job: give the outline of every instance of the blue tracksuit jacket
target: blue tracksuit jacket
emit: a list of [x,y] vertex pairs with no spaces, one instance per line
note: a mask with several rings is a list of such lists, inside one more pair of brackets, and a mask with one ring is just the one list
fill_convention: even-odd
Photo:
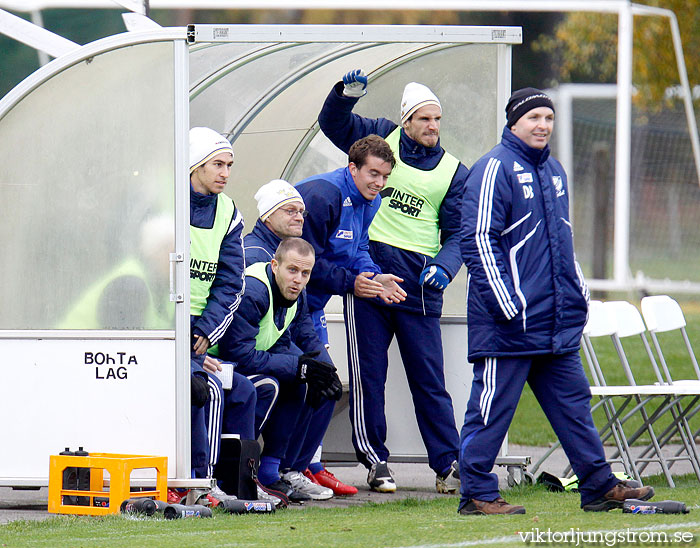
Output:
[[[408,294],[405,301],[387,306],[436,317],[441,316],[443,292],[428,286],[423,288],[418,282],[420,274],[425,267],[435,264],[444,268],[453,279],[462,264],[459,247],[459,234],[461,201],[468,170],[461,162],[439,209],[439,227],[441,231],[441,249],[434,258],[423,254],[398,248],[381,242],[371,241],[369,247],[370,255],[382,272],[395,274],[405,280],[401,285]],[[387,137],[398,125],[386,118],[370,119],[354,114],[352,110],[359,99],[342,96],[343,84],[338,82],[328,96],[318,117],[319,124],[323,132],[338,148],[347,153],[351,145],[357,140],[370,134]],[[433,169],[442,158],[444,151],[439,142],[435,147],[428,148],[412,140],[401,130],[399,152],[402,161],[415,168],[427,170]],[[375,304],[385,304],[379,299],[374,299]]]
[[258,218],[256,223],[251,232],[244,237],[243,243],[245,254],[245,263],[246,267],[257,262],[270,262],[281,240],[277,235],[273,232]]
[[550,156],[549,146],[542,150],[531,148],[505,127],[500,143],[474,165],[468,177],[462,211],[461,252],[469,273],[468,294],[469,361],[485,357],[530,355],[550,353],[561,354],[577,350],[587,315],[588,290],[574,255],[572,229],[569,219],[569,203],[567,179],[561,164]]
[[380,196],[370,201],[361,196],[347,166],[331,172],[313,176],[301,181],[295,185],[302,197],[309,213],[304,223],[302,237],[314,247],[316,260],[307,289],[309,311],[322,310],[332,295],[342,295],[353,291],[355,277],[362,272],[382,272],[370,257],[368,250],[368,228],[380,205]]
[[[211,287],[206,306],[200,317],[191,317],[192,333],[208,337],[212,345],[216,344],[239,306],[244,289],[244,272],[245,266],[242,235],[244,225],[242,216],[239,210],[235,208],[233,217],[227,234],[221,244],[216,276]],[[216,194],[204,195],[197,192],[190,185],[190,225],[201,228],[211,228],[215,221],[217,198]],[[192,360],[192,370],[204,374],[200,359]]]
[[[226,332],[219,342],[219,355],[221,359],[237,363],[236,371],[245,375],[261,374],[274,377],[285,383],[296,379],[299,351],[306,353],[317,350],[321,352],[319,359],[332,363],[329,355],[317,336],[308,312],[305,296],[303,292],[298,299],[297,313],[289,327],[271,348],[266,351],[255,350],[255,338],[258,332],[261,319],[268,312],[270,305],[269,293],[266,286],[259,280],[250,276],[246,276],[246,290],[238,310]],[[288,309],[276,303],[274,307],[274,321],[280,330],[284,325],[284,320]],[[273,285],[273,294],[276,287],[269,264],[266,271]]]

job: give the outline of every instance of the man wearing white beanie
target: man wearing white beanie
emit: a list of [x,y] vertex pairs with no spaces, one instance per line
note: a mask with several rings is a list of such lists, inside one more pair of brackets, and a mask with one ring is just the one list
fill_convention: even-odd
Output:
[[[283,180],[275,179],[262,186],[255,194],[259,214],[259,218],[251,232],[244,237],[245,258],[247,266],[259,262],[270,262],[281,240],[288,237],[298,237],[302,235],[307,210],[303,198],[295,187]],[[357,494],[357,489],[338,480],[332,473],[325,469],[316,454],[320,448],[319,443],[326,431],[332,417],[335,402],[328,400],[312,411],[307,408],[307,413],[299,419],[307,433],[296,434],[290,447],[289,456],[281,464],[282,469],[289,468],[287,475],[297,490],[310,492],[317,491],[320,486],[331,489],[335,495],[347,496]],[[305,477],[299,476],[302,471]]]
[[370,470],[368,480],[372,488],[380,491],[395,490],[396,486],[386,462],[390,454],[386,446],[386,421],[384,409],[384,393],[387,376],[389,344],[396,335],[414,401],[418,426],[428,454],[429,465],[436,473],[436,487],[439,492],[455,492],[459,485],[458,457],[459,443],[451,399],[445,388],[442,344],[439,320],[442,312],[442,293],[461,267],[459,244],[460,208],[467,168],[441,147],[439,141],[442,106],[437,96],[423,84],[411,82],[405,86],[400,105],[400,125],[386,118],[368,119],[351,112],[357,102],[366,93],[368,78],[361,69],[348,72],[331,90],[319,115],[319,125],[326,136],[345,153],[357,139],[374,133],[386,139],[398,161],[382,193],[382,204],[369,229],[369,252],[375,263],[384,271],[390,271],[402,278],[407,297],[403,302],[387,304],[374,299],[352,298],[352,318],[346,322],[347,338],[354,347],[349,351],[351,414],[354,443],[358,459]]
[[257,203],[259,217],[253,229],[244,239],[244,245],[246,256],[246,266],[258,262],[268,262],[272,259],[275,250],[284,237],[301,237],[304,221],[307,213],[303,199],[297,190],[289,182],[279,179],[275,179],[260,187],[254,196]]
[[216,131],[203,127],[194,127],[189,133],[190,171],[190,285],[192,352],[191,366],[192,408],[192,472],[194,477],[210,477],[215,462],[219,439],[218,435],[208,436],[208,428],[220,433],[220,413],[210,408],[223,398],[220,381],[213,375],[221,366],[205,353],[211,346],[216,345],[230,323],[240,302],[244,287],[244,255],[242,243],[243,219],[232,199],[223,193],[229,178],[234,155],[230,142]]

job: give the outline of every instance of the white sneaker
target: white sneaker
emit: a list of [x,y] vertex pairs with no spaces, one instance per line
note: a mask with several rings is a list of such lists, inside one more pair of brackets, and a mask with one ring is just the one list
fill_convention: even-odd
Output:
[[373,464],[369,472],[367,480],[371,490],[379,492],[395,492],[397,488],[395,481],[389,468],[386,462],[383,461],[378,463]]
[[295,490],[307,495],[314,500],[327,500],[333,497],[333,491],[330,489],[314,483],[310,480],[302,473],[298,471],[290,471],[282,474],[282,480],[290,485]]
[[452,494],[458,491],[461,485],[460,482],[459,468],[456,459],[451,465],[447,475],[444,477],[436,474],[436,489],[438,493]]
[[219,501],[236,500],[237,498],[236,496],[225,493],[218,485],[214,484],[214,485],[210,490],[208,494]]

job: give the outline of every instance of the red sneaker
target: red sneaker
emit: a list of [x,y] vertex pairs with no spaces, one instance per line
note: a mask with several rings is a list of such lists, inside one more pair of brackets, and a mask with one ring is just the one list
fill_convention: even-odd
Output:
[[316,484],[320,485],[319,481],[316,478],[311,471],[307,468],[304,472],[304,476],[306,476],[309,480],[315,484]]
[[167,493],[167,502],[170,504],[179,504],[186,497],[189,490],[180,488],[168,488]]
[[[343,483],[339,480],[330,472],[324,468],[316,474],[311,475],[311,476],[315,482],[325,487],[332,489],[335,495],[342,496],[351,496],[357,493],[359,491],[354,486],[348,485]],[[310,471],[306,470],[305,475],[308,471],[310,475]]]

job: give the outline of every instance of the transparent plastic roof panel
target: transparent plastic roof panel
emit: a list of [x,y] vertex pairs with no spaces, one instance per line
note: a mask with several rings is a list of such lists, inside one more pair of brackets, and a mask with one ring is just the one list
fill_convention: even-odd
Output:
[[[235,200],[250,230],[258,216],[253,195],[262,184],[280,176],[294,183],[307,176],[343,166],[348,160],[318,130],[317,116],[327,94],[348,70],[363,68],[370,78],[369,90],[354,109],[360,115],[398,120],[403,87],[412,80],[426,84],[440,97],[443,108],[441,143],[468,166],[498,141],[504,118],[503,109],[510,90],[511,45],[523,41],[520,27],[191,25],[187,27],[117,35],[86,45],[38,70],[0,101],[0,161],[3,168],[0,187],[2,243],[0,249],[6,269],[6,282],[0,292],[0,330],[120,329],[173,329],[173,304],[169,301],[168,252],[171,248],[175,212],[186,190],[186,121],[189,112],[189,127],[205,125],[228,135],[234,145],[235,161],[228,191]],[[97,303],[117,278],[146,286],[151,303],[140,320],[125,316],[110,304],[103,311]],[[464,314],[464,279],[450,285],[445,300],[446,314]],[[142,308],[143,298],[128,286],[115,292],[125,311]],[[189,104],[187,98],[187,70],[189,74]],[[157,263],[147,260],[155,253]]]
[[[283,178],[293,183],[313,174],[333,170],[347,163],[347,157],[332,145],[318,129],[317,116],[330,89],[349,69],[362,68],[369,76],[368,94],[359,101],[354,111],[360,115],[398,120],[402,91],[407,82],[416,81],[428,85],[440,98],[443,108],[441,144],[468,166],[499,141],[504,118],[503,109],[510,90],[510,46],[523,41],[520,27],[312,26],[190,25],[187,32],[190,45],[190,125],[211,127],[229,136],[234,145],[235,159],[229,192],[242,211],[248,227],[252,229],[257,213],[253,196],[261,185],[274,178]],[[446,295],[444,313],[464,314],[464,279],[450,285]]]
[[136,44],[103,52],[61,68],[29,92],[7,112],[0,111],[0,162],[3,167],[0,179],[0,231],[3,235],[0,249],[7,279],[0,290],[0,329],[132,329],[174,329],[173,304],[169,302],[168,254],[173,245],[174,222],[173,43],[167,41]]

